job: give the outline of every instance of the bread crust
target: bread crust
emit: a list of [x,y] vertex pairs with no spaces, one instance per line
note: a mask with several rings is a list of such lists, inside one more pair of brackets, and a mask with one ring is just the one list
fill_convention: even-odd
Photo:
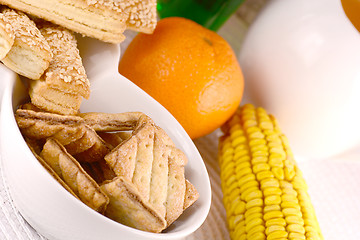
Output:
[[8,24],[3,14],[1,12],[0,14],[0,60],[2,60],[7,54],[10,50],[14,42],[15,37],[13,29],[11,24]]
[[5,7],[1,9],[2,18],[6,25],[7,26],[11,26],[14,36],[14,40],[10,50],[8,52],[4,58],[2,58],[2,62],[9,68],[20,75],[33,79],[39,79],[49,65],[53,55],[47,42],[38,29],[33,21],[25,14],[23,12],[11,9]]
[[18,9],[33,15],[67,28],[75,32],[110,43],[121,43],[125,38],[123,32],[128,28],[138,31],[150,33],[155,29],[157,19],[156,16],[156,0],[125,0],[121,1],[115,0],[28,0],[0,0],[0,3],[7,5],[13,8]]

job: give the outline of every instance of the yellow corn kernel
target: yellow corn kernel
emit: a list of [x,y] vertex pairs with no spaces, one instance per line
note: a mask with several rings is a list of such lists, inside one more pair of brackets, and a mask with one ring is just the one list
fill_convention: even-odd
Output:
[[303,234],[305,233],[305,229],[299,222],[299,224],[297,223],[295,224],[291,224],[287,225],[286,229],[290,232],[295,232]]
[[240,192],[243,192],[247,189],[251,187],[258,186],[259,186],[259,183],[256,181],[251,181],[247,182],[244,184],[240,186]]
[[254,213],[252,214],[247,216],[245,220],[245,224],[248,225],[250,221],[252,221],[254,219],[262,219],[263,214],[260,212],[256,212],[258,213]]
[[238,223],[244,219],[244,215],[240,215],[242,214],[238,215],[235,215],[230,217],[228,223],[229,221],[229,229],[234,230]]
[[285,216],[297,216],[302,217],[302,213],[299,209],[295,208],[283,208],[282,211]]
[[285,220],[288,225],[298,223],[302,225],[304,225],[305,221],[304,223],[304,219],[298,216],[289,216],[285,218]]
[[246,183],[249,182],[255,181],[256,178],[254,174],[250,173],[251,174],[248,174],[239,178],[238,181],[239,186],[241,186]]
[[246,228],[245,226],[246,233],[247,232],[248,232],[253,228],[259,225],[263,225],[263,221],[264,221],[260,216],[259,218],[254,218],[252,219],[248,222],[247,223],[245,219]]
[[282,195],[282,192],[280,188],[272,187],[267,187],[269,188],[265,188],[263,192],[263,195],[266,197],[272,195],[280,195],[278,196]]
[[265,234],[261,232],[256,232],[252,234],[248,234],[247,237],[247,239],[258,240],[265,240],[266,238]]
[[259,198],[258,199],[254,199],[246,203],[246,209],[249,209],[253,207],[259,207],[263,206],[263,199]]
[[262,198],[263,196],[262,192],[257,188],[258,189],[249,188],[251,189],[246,190],[244,193],[244,199],[247,203],[248,202],[251,200],[258,198]]
[[255,174],[256,174],[262,171],[266,171],[270,170],[270,168],[269,164],[265,163],[261,163],[253,165],[253,169],[252,169]]
[[253,154],[253,158],[251,159],[251,163],[255,165],[255,164],[262,163],[266,163],[268,161],[268,157],[267,157],[266,153],[262,152],[258,152],[255,154]]
[[285,231],[285,227],[280,225],[272,225],[268,227],[267,227],[265,232],[267,236],[271,233],[277,231]]
[[234,240],[281,239],[301,240],[306,239],[323,239],[310,198],[307,192],[307,187],[300,170],[297,166],[286,137],[281,131],[275,118],[267,113],[264,108],[256,108],[252,105],[248,104],[241,107],[229,121],[221,127],[224,134],[219,140],[219,160],[221,184],[223,192],[223,201],[227,216],[230,237]]
[[274,176],[272,172],[267,170],[268,171],[262,171],[257,173],[256,176],[257,180],[259,181],[263,180],[267,178],[273,178]]
[[266,197],[265,197],[264,201],[265,205],[271,205],[280,204],[282,200],[280,196],[276,195],[271,195]]
[[265,189],[269,187],[275,187],[279,188],[279,183],[277,179],[273,178],[266,178],[268,179],[261,180],[260,183],[261,189]]
[[262,209],[263,211],[262,207],[252,207],[254,208],[247,209],[244,215],[246,217],[244,218],[249,218],[249,216],[255,213],[262,213]]
[[305,240],[306,238],[304,234],[297,233],[295,232],[291,232],[289,235],[289,240]]
[[245,137],[236,137],[238,138],[234,138],[234,139],[231,143],[233,147],[239,146],[240,145],[247,140],[246,139]]
[[287,238],[288,234],[289,233],[284,230],[278,230],[280,231],[275,231],[269,234],[267,237],[268,240],[274,240],[280,238]]
[[263,234],[265,230],[265,227],[262,225],[258,225],[254,227],[250,230],[249,231],[248,233],[247,231],[248,238],[253,239],[249,237],[255,237],[256,235],[260,235],[257,233],[262,233],[266,238],[265,234]]
[[264,220],[266,220],[266,221],[270,219],[283,217],[284,216],[282,212],[280,211],[271,211],[264,214]]
[[271,219],[267,221],[266,222],[266,227],[269,227],[275,225],[281,226],[285,227],[287,223],[284,219],[285,218],[275,218]]
[[275,177],[279,180],[284,180],[285,176],[285,173],[283,168],[279,167],[272,167],[271,171],[272,171]]
[[282,209],[289,208],[294,208],[300,210],[301,210],[301,208],[298,202],[282,202],[281,205]]
[[273,211],[280,211],[281,209],[282,208],[278,205],[267,205],[264,207],[264,211],[263,209],[264,213],[265,213]]

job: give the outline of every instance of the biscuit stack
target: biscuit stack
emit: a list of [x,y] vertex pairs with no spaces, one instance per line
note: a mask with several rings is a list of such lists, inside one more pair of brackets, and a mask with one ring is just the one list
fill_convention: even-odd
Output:
[[65,115],[74,115],[78,113],[82,100],[90,97],[90,84],[84,69],[75,38],[74,32],[111,43],[120,43],[125,39],[123,33],[126,28],[150,34],[155,28],[157,20],[156,15],[156,0],[77,0],[73,1],[53,0],[46,1],[32,0],[0,0],[0,15],[0,61],[15,72],[29,79],[29,93],[32,103],[42,110]]
[[185,166],[188,160],[185,154],[177,148],[167,134],[147,116],[138,112],[112,114],[100,113],[84,113],[77,116],[67,116],[40,111],[31,104],[26,104],[17,110],[15,115],[18,125],[28,144],[37,158],[48,171],[71,193],[90,207],[112,219],[121,223],[141,230],[158,233],[170,226],[180,215],[198,199],[199,195],[196,189],[185,177]]
[[112,43],[121,43],[125,38],[123,33],[126,28],[141,32],[150,33],[154,30],[157,22],[156,9],[156,0],[74,0],[70,1],[62,0],[49,0],[45,1],[37,0],[0,0],[0,3],[22,11],[62,26],[75,32],[104,41]]
[[4,34],[1,35],[4,43],[0,53],[2,63],[15,72],[29,79],[29,93],[32,103],[36,106],[44,110],[51,112],[68,115],[73,115],[78,113],[83,98],[89,98],[90,94],[90,84],[84,69],[75,38],[74,33],[64,28],[48,22],[40,21],[36,23],[32,20],[25,13],[2,6],[0,16]]
[[57,0],[0,0],[5,6],[0,6],[0,59],[4,65],[28,79],[30,102],[20,106],[15,113],[16,120],[26,142],[36,158],[44,167],[65,189],[92,209],[118,222],[141,230],[158,233],[170,226],[179,216],[197,200],[199,195],[196,189],[185,177],[185,166],[188,160],[185,154],[177,148],[168,135],[147,116],[141,112],[113,113],[78,113],[82,100],[90,97],[90,84],[85,72],[79,52],[74,32],[112,43],[118,43],[125,39],[123,33],[126,28],[151,34],[156,25],[156,0],[75,0],[71,1]]

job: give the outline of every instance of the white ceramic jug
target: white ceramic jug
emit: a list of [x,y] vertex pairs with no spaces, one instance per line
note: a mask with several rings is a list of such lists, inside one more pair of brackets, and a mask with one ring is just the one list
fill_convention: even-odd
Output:
[[263,9],[250,27],[240,51],[239,60],[243,70],[245,79],[245,91],[250,102],[263,107],[277,118],[282,129],[289,139],[294,154],[301,158],[314,159],[323,158],[338,154],[357,146],[360,142],[360,34],[345,15],[340,0],[271,0]]

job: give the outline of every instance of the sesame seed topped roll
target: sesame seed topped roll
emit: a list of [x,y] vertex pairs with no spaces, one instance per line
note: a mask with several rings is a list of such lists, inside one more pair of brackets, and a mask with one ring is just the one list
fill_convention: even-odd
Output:
[[2,11],[3,19],[7,25],[11,25],[15,37],[14,42],[10,50],[2,60],[5,65],[20,75],[33,79],[39,79],[46,69],[48,68],[52,55],[50,48],[46,41],[33,21],[25,14],[19,11],[7,8],[3,8]]
[[40,31],[45,38],[49,45],[53,54],[53,57],[48,69],[42,77],[51,87],[67,93],[78,94],[87,99],[90,97],[90,84],[85,72],[77,45],[77,42],[74,34],[70,31],[62,27],[46,22],[42,22],[38,24]]
[[41,109],[51,112],[61,114],[67,114],[72,115],[77,114],[83,98],[89,98],[90,94],[90,84],[85,72],[79,52],[74,34],[70,31],[62,27],[46,22],[42,22],[37,25],[50,47],[53,57],[48,68],[42,76],[39,81],[30,81],[29,95],[33,104]]
[[49,0],[45,1],[41,0],[0,0],[0,3],[23,11],[38,17],[62,26],[75,32],[110,43],[121,43],[126,37],[122,34],[127,28],[146,33],[151,33],[155,28],[157,20],[156,13],[156,0]]
[[96,7],[105,6],[127,17],[127,21],[126,22],[127,28],[137,31],[147,33],[152,33],[156,26],[157,21],[156,8],[156,0],[127,0],[129,1],[123,0],[87,0],[87,3]]
[[14,38],[15,38],[13,29],[11,24],[8,24],[4,19],[4,15],[0,13],[0,60],[3,59],[10,50],[14,42]]

